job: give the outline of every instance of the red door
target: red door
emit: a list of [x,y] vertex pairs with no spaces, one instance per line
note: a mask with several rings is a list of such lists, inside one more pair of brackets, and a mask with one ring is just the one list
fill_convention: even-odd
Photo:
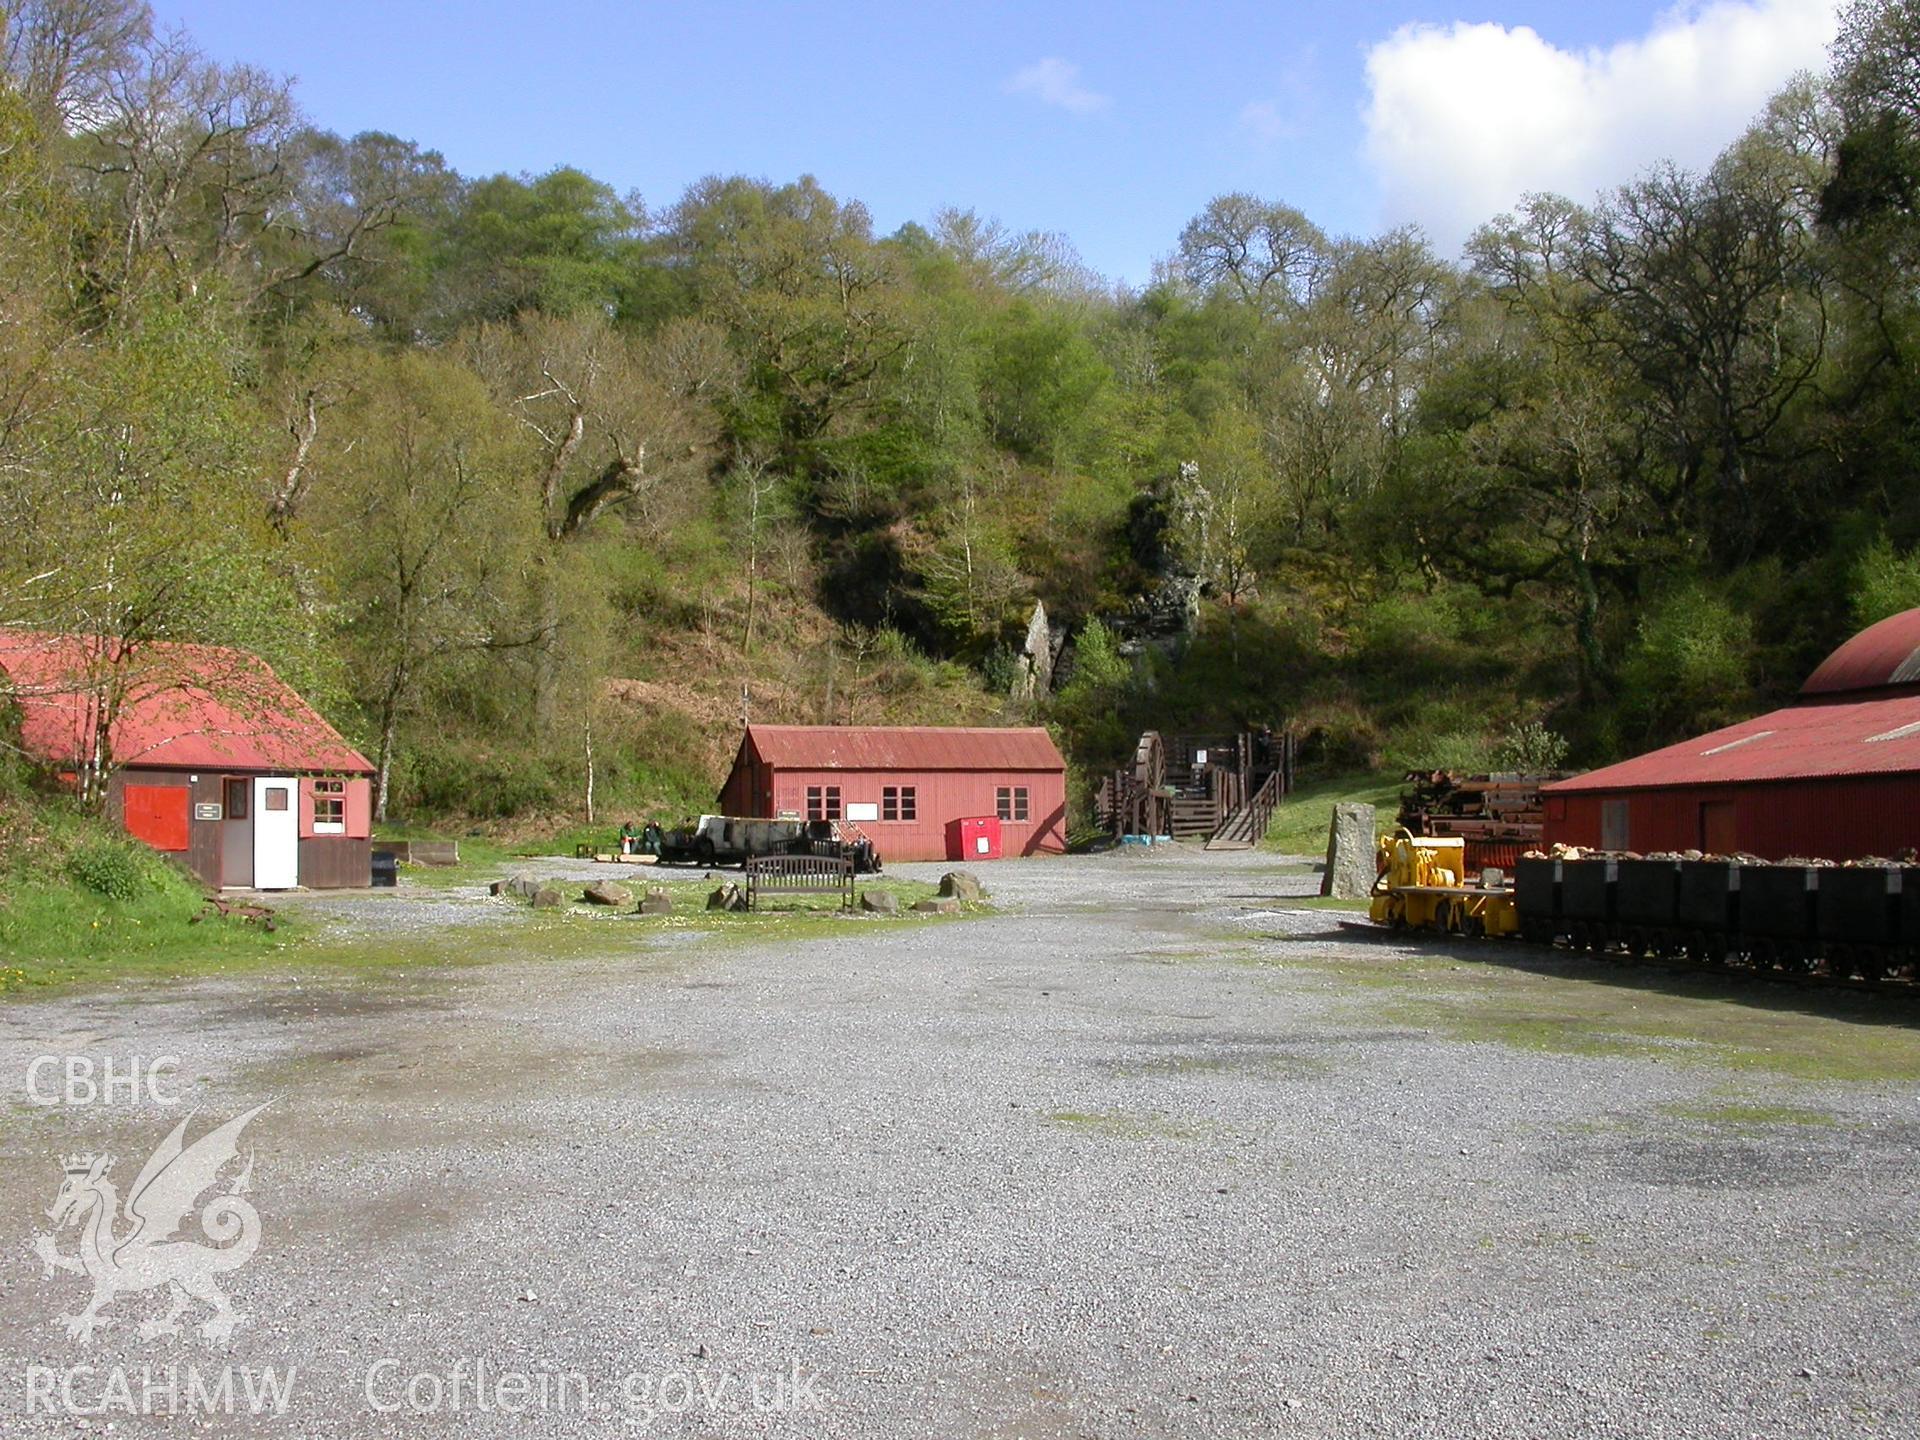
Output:
[[1700,848],[1709,854],[1730,855],[1738,849],[1735,804],[1728,801],[1716,802],[1704,802],[1700,804]]
[[123,819],[127,832],[158,850],[172,853],[185,852],[189,847],[189,788],[184,786],[129,785],[123,788]]

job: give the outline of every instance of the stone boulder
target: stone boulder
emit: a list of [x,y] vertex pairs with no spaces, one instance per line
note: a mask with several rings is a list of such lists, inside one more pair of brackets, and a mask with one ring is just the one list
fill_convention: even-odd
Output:
[[636,907],[636,913],[643,915],[662,915],[671,914],[674,908],[672,895],[663,889],[649,889]]
[[984,901],[987,893],[977,878],[968,871],[958,870],[949,872],[942,876],[938,890],[939,896],[956,899],[964,904],[977,904]]
[[506,896],[530,900],[542,887],[543,882],[528,874],[521,873],[490,883],[489,893],[494,896]]
[[537,909],[560,908],[566,901],[560,890],[550,885],[542,885],[530,898],[532,906]]
[[1363,898],[1370,894],[1376,875],[1377,838],[1375,833],[1376,811],[1373,805],[1341,802],[1335,806],[1330,826],[1326,866],[1321,885],[1321,895],[1345,899]]
[[920,900],[912,906],[913,911],[925,914],[951,915],[960,913],[962,901],[950,896],[939,896]]
[[715,888],[708,896],[706,907],[708,911],[723,911],[738,912],[747,910],[747,901],[744,891],[737,883],[727,882]]
[[868,890],[862,892],[860,898],[860,908],[865,912],[887,915],[897,915],[899,911],[899,898],[891,892]]
[[623,906],[633,902],[633,892],[627,886],[615,881],[596,881],[585,886],[582,898],[590,904],[612,907]]

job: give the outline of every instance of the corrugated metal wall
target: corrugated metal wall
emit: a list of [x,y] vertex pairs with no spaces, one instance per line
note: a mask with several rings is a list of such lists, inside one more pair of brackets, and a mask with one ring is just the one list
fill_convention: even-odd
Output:
[[[1545,842],[1600,847],[1607,801],[1626,802],[1626,848],[1642,853],[1694,849],[1735,849],[1776,860],[1794,856],[1840,860],[1889,855],[1920,844],[1920,776],[1855,777],[1732,786],[1687,786],[1624,792],[1587,792],[1549,798],[1544,833]],[[1727,811],[1709,812],[1706,806],[1731,806],[1732,845],[1706,843],[1706,825],[1714,824],[1717,840],[1724,841]]]
[[[1027,788],[1029,821],[1002,823],[1003,853],[1008,856],[1060,853],[1065,849],[1066,799],[1064,774],[1057,772],[925,772],[834,770],[760,770],[760,789],[771,800],[741,813],[768,817],[787,810],[806,817],[808,786],[838,786],[843,807],[861,804],[881,805],[884,786],[914,788],[916,817],[913,821],[859,821],[885,861],[946,859],[946,824],[953,819],[995,815],[999,786]],[[722,792],[723,806],[749,797],[753,787],[743,766],[738,766]]]

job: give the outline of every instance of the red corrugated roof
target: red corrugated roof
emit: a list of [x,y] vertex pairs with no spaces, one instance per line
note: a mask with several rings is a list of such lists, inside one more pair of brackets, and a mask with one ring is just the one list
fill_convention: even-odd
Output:
[[[185,769],[371,773],[374,768],[259,658],[227,647],[155,642],[138,647],[119,669],[124,698],[112,731],[112,753],[117,763]],[[96,697],[118,651],[112,642],[89,637],[0,629],[0,672],[10,682],[22,713],[23,744],[37,759],[64,768],[76,767],[91,748]]]
[[1806,681],[1800,693],[1807,696],[1863,691],[1897,685],[1920,684],[1920,607],[1897,614],[1868,627],[1835,650]]
[[751,725],[748,736],[762,761],[776,768],[801,769],[995,771],[1063,771],[1066,764],[1044,728],[942,727],[868,727]]
[[1807,703],[1779,710],[1700,737],[1545,787],[1546,794],[1920,772],[1920,693],[1850,701]]

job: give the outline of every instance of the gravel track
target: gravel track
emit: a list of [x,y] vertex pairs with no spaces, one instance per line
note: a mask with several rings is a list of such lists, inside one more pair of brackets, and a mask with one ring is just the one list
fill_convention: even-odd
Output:
[[[0,1071],[14,1088],[0,1163],[0,1434],[74,1434],[75,1419],[23,1414],[27,1366],[300,1366],[289,1420],[115,1418],[116,1433],[1056,1437],[1910,1436],[1920,1431],[1920,1111],[1911,1085],[1764,1080],[1702,1064],[1471,1043],[1397,1019],[1343,963],[1408,952],[1339,933],[1331,915],[1288,903],[1315,881],[1264,856],[1174,853],[979,866],[1000,913],[963,923],[873,922],[800,944],[704,942],[667,950],[611,928],[603,957],[361,974],[260,975],[60,996],[0,1010]],[[123,1186],[184,1109],[205,1107],[192,1131],[273,1098],[247,1133],[265,1242],[225,1283],[246,1320],[229,1346],[133,1337],[156,1296],[126,1295],[88,1348],[53,1327],[86,1293],[27,1254],[70,1151],[113,1149]],[[34,1055],[181,1055],[183,1107],[36,1108],[22,1094]],[[447,1413],[444,1378],[459,1363],[591,1382],[590,1408]],[[465,890],[295,902],[358,928],[442,927],[500,919],[500,908]],[[1821,1122],[1719,1126],[1673,1118],[1672,1109],[1723,1099],[1730,1090],[1816,1114]],[[746,1384],[798,1366],[821,1405],[757,1412]],[[366,1373],[385,1358],[374,1399],[403,1402],[406,1375],[442,1376],[441,1413],[375,1412]]]

